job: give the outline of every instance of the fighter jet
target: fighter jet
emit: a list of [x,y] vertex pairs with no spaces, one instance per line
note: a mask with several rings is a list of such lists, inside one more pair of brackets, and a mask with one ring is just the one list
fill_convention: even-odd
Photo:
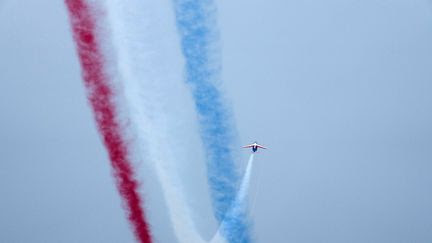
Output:
[[242,147],[245,148],[252,148],[252,152],[255,152],[259,149],[257,148],[267,149],[267,148],[261,145],[260,145],[256,142],[252,143],[254,144],[250,144]]

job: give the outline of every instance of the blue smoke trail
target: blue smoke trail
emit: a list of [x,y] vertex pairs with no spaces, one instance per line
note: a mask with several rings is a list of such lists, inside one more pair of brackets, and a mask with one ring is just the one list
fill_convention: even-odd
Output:
[[201,132],[201,137],[206,153],[208,178],[211,191],[214,214],[219,223],[223,223],[225,236],[229,242],[250,242],[249,231],[247,221],[245,216],[233,218],[226,214],[236,199],[236,189],[239,179],[236,169],[233,149],[236,133],[230,113],[219,88],[221,82],[220,73],[221,68],[220,53],[218,46],[218,35],[215,17],[215,5],[213,0],[173,0],[175,8],[177,25],[180,35],[182,52],[185,57],[186,73],[186,81],[191,89],[198,115]]

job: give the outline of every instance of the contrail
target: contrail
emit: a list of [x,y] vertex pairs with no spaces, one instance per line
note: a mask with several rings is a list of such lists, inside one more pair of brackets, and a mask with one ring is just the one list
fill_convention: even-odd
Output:
[[246,169],[236,200],[230,211],[227,214],[222,224],[222,229],[230,240],[230,242],[243,243],[251,241],[250,236],[244,233],[243,225],[242,222],[238,222],[241,220],[247,219],[248,215],[248,200],[250,182],[251,174],[253,168],[253,164],[254,154],[251,154]]
[[250,179],[252,170],[254,157],[254,153],[251,153],[248,162],[242,181],[239,191],[236,198],[236,204],[244,204],[245,202],[246,196],[247,198],[250,183]]
[[[221,241],[221,234],[223,234],[232,242],[240,243],[249,242],[250,240],[249,236],[242,233],[241,223],[237,222],[239,219],[243,219],[248,217],[248,200],[250,183],[251,179],[251,175],[253,170],[253,166],[254,154],[252,153],[249,158],[244,175],[242,179],[241,185],[238,191],[235,201],[230,209],[226,214],[224,219],[218,231],[215,236],[210,243],[217,243]],[[236,238],[239,236],[243,236],[242,238]]]
[[[221,92],[221,65],[218,35],[216,23],[215,6],[213,0],[173,0],[176,16],[177,26],[180,34],[182,51],[185,58],[186,82],[192,91],[200,125],[201,137],[206,153],[208,181],[210,188],[215,217],[221,224],[227,212],[234,202],[239,179],[236,169],[235,156],[233,152],[236,142],[236,131],[230,110]],[[226,228],[228,239],[231,243],[240,238],[249,241],[249,231],[246,219],[239,214],[239,218],[229,222],[237,224]],[[230,228],[235,228],[235,232],[228,232]]]
[[115,105],[114,97],[115,93],[111,85],[111,81],[106,72],[104,64],[104,58],[97,40],[96,20],[93,15],[94,7],[87,4],[85,0],[65,0],[69,15],[81,65],[83,78],[88,94],[88,98],[92,107],[98,128],[109,154],[117,187],[122,198],[128,215],[129,220],[133,227],[136,238],[141,242],[146,243],[151,242],[151,238],[148,225],[145,219],[144,211],[141,207],[142,200],[138,193],[138,183],[134,178],[134,174],[128,157],[129,153],[118,122],[118,111]]

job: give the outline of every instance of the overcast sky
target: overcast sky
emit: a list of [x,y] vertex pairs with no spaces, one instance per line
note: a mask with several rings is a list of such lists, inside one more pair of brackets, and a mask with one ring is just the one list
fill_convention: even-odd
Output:
[[[223,47],[223,76],[235,113],[242,143],[257,141],[271,148],[256,155],[255,162],[260,174],[258,192],[252,214],[255,222],[255,235],[258,242],[293,242],[297,243],[336,242],[432,242],[432,36],[432,7],[427,0],[334,0],[322,1],[252,0],[218,1],[219,23]],[[0,7],[0,242],[130,242],[134,239],[127,222],[112,178],[106,154],[99,138],[85,96],[67,17],[62,1],[22,1],[2,0]]]

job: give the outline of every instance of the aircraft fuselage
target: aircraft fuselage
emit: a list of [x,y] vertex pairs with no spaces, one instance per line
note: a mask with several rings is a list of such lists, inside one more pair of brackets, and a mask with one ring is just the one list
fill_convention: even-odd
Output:
[[252,146],[252,151],[255,152],[258,150],[258,146]]

